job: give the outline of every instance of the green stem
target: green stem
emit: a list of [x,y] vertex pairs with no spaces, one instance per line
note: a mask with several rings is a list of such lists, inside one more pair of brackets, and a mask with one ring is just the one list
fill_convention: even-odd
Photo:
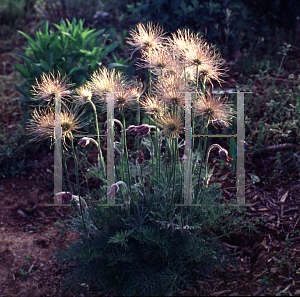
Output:
[[176,155],[177,142],[177,138],[173,138],[172,141],[173,157],[173,186],[172,195],[171,206],[172,208],[170,209],[173,209],[174,200],[175,192],[176,176],[176,162],[177,162],[176,158],[177,154]]
[[220,150],[223,148],[220,145],[216,144],[212,144],[209,148],[206,156],[205,167],[205,179],[207,180],[208,163],[208,161],[209,155],[212,149],[216,147]]
[[[64,191],[65,191],[66,197],[68,197],[67,192],[68,192],[67,189],[64,179],[62,179]],[[79,218],[80,216],[78,213],[78,208],[76,203],[76,206],[77,210],[76,212],[72,204],[72,203],[70,204],[73,211]],[[72,191],[71,193],[73,193]]]
[[199,67],[197,64],[196,69],[196,89],[198,89],[199,81],[198,83],[199,79]]
[[83,224],[85,227],[86,228],[85,222],[84,220],[82,207],[81,203],[80,194],[80,188],[79,181],[78,162],[75,151],[74,146],[73,137],[71,137],[71,141],[72,151],[75,163],[76,173],[77,192],[78,197],[79,199],[80,209],[80,213],[82,220]]
[[[137,126],[140,126],[140,104],[138,107],[136,119],[137,121]],[[135,144],[137,148],[138,152],[140,149],[140,142],[138,136],[135,140]]]
[[158,177],[160,180],[161,165],[161,145],[160,147],[158,142],[158,148],[159,146],[158,153]]
[[[198,152],[199,153],[201,154],[201,160],[199,172],[198,177],[197,185],[196,196],[195,194],[196,199],[198,198],[200,187],[200,182],[202,170],[202,166],[204,159],[207,143],[207,137],[205,137],[204,142],[203,150],[201,150],[202,145],[202,138],[199,139]],[[205,130],[204,131],[205,136],[208,132],[207,126]]]
[[206,86],[205,88],[206,82],[206,76],[204,76],[202,86],[202,92],[204,96],[206,92]]
[[62,152],[63,158],[64,166],[67,178],[69,188],[71,193],[73,193],[73,190],[70,182],[69,175],[67,167],[65,153],[64,149],[62,149],[63,154]]
[[126,140],[125,121],[125,110],[124,108],[122,112],[123,128],[123,137],[125,152],[126,156],[127,170],[129,185],[130,195],[131,193],[131,182],[130,177],[129,160],[127,146]]
[[151,70],[149,67],[149,90],[151,93],[152,83],[152,77]]
[[157,128],[157,124],[155,121],[155,154],[157,161],[156,166],[157,164],[157,178],[159,181],[159,174],[160,176],[159,169],[160,171],[159,156],[159,140]]
[[93,108],[94,112],[96,125],[97,137],[98,146],[99,152],[100,162],[103,169],[103,174],[105,178],[106,176],[106,172],[105,165],[101,149],[100,142],[100,137],[98,121],[97,113],[96,108],[93,102],[91,101],[89,101]]

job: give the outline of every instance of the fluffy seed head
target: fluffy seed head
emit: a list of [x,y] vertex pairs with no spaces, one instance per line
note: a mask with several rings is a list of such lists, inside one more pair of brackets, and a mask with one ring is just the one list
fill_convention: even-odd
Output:
[[92,74],[91,79],[91,85],[90,83],[91,88],[95,93],[101,97],[106,93],[108,92],[112,92],[113,90],[114,85],[118,84],[122,84],[124,83],[124,79],[119,72],[114,69],[108,70],[105,66],[98,70],[100,71],[96,71]]
[[161,101],[159,100],[158,100],[157,96],[147,94],[143,101],[140,101],[143,111],[144,109],[146,113],[153,116],[153,117],[157,117],[163,110],[163,105]]
[[28,132],[28,134],[34,136],[30,141],[32,141],[36,142],[45,140],[49,138],[51,139],[51,143],[54,138],[54,130],[55,126],[54,121],[54,110],[49,107],[45,108],[47,109],[41,110],[35,109],[33,112],[31,121],[29,119],[29,123],[26,129]]
[[119,108],[119,110],[121,110],[125,107],[133,107],[132,103],[137,103],[139,99],[139,98],[143,92],[143,87],[142,85],[132,81],[129,81],[123,84],[116,84],[113,88],[114,98],[115,102],[115,106]]
[[195,78],[202,79],[202,81],[212,83],[213,80],[215,80],[220,84],[222,81],[221,77],[225,75],[223,67],[224,62],[221,58],[220,54],[216,53],[215,49],[211,46],[201,37],[189,32],[189,30],[178,30],[177,34],[172,34],[173,39],[170,42],[172,48],[179,58],[184,64],[186,67],[186,71],[189,76],[191,80],[195,80]]
[[92,95],[91,87],[87,84],[83,85],[76,89],[75,98],[75,102],[80,105],[83,105],[91,101]]
[[[29,121],[29,125],[27,126],[28,134],[35,136],[30,140],[36,142],[45,140],[49,138],[51,139],[51,143],[55,138],[55,117],[54,108],[49,106],[44,110],[39,110],[35,109],[32,115],[32,119]],[[86,124],[81,121],[81,117],[78,115],[77,111],[64,109],[61,114],[62,139],[65,149],[67,149],[66,142],[66,138],[73,138],[72,133],[77,131],[81,128],[86,125]]]
[[159,79],[157,84],[155,86],[155,91],[161,100],[166,103],[168,107],[173,107],[173,106],[177,107],[184,108],[185,96],[185,92],[186,92],[190,91],[189,87],[185,84],[184,77],[181,75],[170,75],[170,76]]
[[36,80],[37,86],[32,86],[33,90],[34,100],[41,100],[45,101],[49,104],[53,103],[53,102],[55,98],[55,94],[57,94],[62,98],[60,99],[68,101],[68,99],[71,95],[72,93],[69,88],[73,85],[69,83],[68,84],[68,80],[66,76],[62,78],[59,72],[57,72],[57,76],[55,77],[53,73],[49,73],[48,75],[44,73],[43,73],[41,77],[41,80],[40,84],[36,78]]
[[150,68],[155,75],[162,75],[167,73],[175,68],[178,64],[173,53],[165,46],[164,46],[156,48],[152,48],[146,51],[142,51],[142,57],[141,59],[142,63],[138,63],[137,65],[141,68]]
[[136,30],[131,30],[129,34],[132,37],[127,39],[129,44],[133,46],[135,49],[133,52],[140,50],[147,50],[161,46],[163,43],[165,38],[162,36],[164,36],[163,29],[157,25],[155,25],[151,22],[148,22],[146,26],[146,27],[141,23],[138,24]]
[[73,138],[73,132],[79,132],[79,128],[80,129],[86,125],[88,123],[84,123],[81,118],[81,115],[79,115],[77,110],[68,110],[66,109],[62,111],[61,118],[62,135],[63,141],[64,146],[66,147],[66,138],[70,138],[69,139]]
[[225,102],[225,98],[222,98],[218,95],[212,95],[211,93],[207,93],[206,96],[202,94],[198,94],[198,98],[196,99],[195,106],[195,112],[197,116],[202,116],[206,117],[207,121],[207,126],[209,123],[213,123],[217,120],[222,121],[225,125],[229,125],[228,121],[232,119],[234,116],[234,112],[232,108],[231,109],[230,104]]
[[164,115],[162,115],[156,119],[159,126],[163,129],[162,132],[165,135],[170,138],[177,138],[181,134],[184,132],[184,126],[183,119],[180,115],[180,114],[172,112],[168,112]]

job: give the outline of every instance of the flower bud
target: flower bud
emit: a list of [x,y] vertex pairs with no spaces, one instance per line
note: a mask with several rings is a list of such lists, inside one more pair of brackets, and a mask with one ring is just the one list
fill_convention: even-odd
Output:
[[213,121],[212,124],[217,128],[220,130],[224,130],[229,127],[229,124],[225,121],[217,119]]
[[142,124],[144,125],[141,125],[135,128],[135,133],[137,133],[137,136],[141,138],[142,137],[144,137],[148,135],[150,131],[150,126],[146,124]]
[[228,156],[228,151],[225,149],[223,148],[219,150],[219,155],[222,160],[228,165],[229,164],[231,160],[234,160]]
[[129,125],[131,126],[127,126],[129,127],[125,130],[127,134],[135,134],[135,132],[136,126],[132,125]]
[[86,147],[90,142],[90,138],[86,137],[84,137],[78,141],[78,144],[82,147]]
[[144,159],[144,155],[142,151],[141,150],[137,151],[139,152],[139,157],[136,159],[139,164],[141,165],[143,163]]
[[107,192],[107,196],[114,195],[112,194],[116,195],[119,189],[119,186],[118,185],[114,183],[115,184],[113,184],[108,188]]
[[73,195],[69,192],[60,192],[55,195],[58,201],[62,202],[60,203],[66,204],[73,200]]

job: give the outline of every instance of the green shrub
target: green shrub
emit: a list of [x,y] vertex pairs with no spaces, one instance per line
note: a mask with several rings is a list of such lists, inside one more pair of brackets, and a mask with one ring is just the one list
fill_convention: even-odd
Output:
[[17,52],[12,52],[25,60],[25,65],[21,65],[15,64],[15,66],[20,72],[26,80],[24,84],[15,86],[21,94],[27,98],[30,98],[29,87],[35,83],[35,79],[39,79],[43,72],[47,72],[52,71],[56,73],[57,69],[63,76],[67,74],[72,81],[78,86],[84,83],[88,77],[104,63],[107,62],[106,56],[115,50],[118,44],[117,42],[111,42],[109,35],[105,34],[104,29],[97,31],[93,29],[84,28],[82,19],[77,22],[74,18],[71,22],[62,20],[60,25],[54,24],[57,30],[49,29],[49,24],[47,21],[43,30],[37,31],[35,39],[25,33],[20,31],[21,34],[26,37],[28,44],[25,54]]

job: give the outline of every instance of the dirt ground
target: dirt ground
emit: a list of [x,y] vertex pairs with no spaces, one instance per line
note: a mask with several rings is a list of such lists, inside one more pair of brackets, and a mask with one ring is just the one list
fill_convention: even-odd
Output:
[[[49,207],[44,205],[51,202],[51,194],[47,181],[52,179],[46,168],[50,168],[54,157],[48,154],[41,159],[37,168],[25,176],[17,177],[6,177],[0,181],[0,284],[0,296],[73,296],[70,292],[66,292],[62,285],[62,278],[73,266],[58,263],[54,257],[55,250],[66,246],[67,242],[76,240],[77,236],[65,223],[71,210],[67,207]],[[300,295],[300,218],[299,214],[300,204],[300,184],[289,184],[287,188],[280,185],[267,191],[251,183],[250,179],[246,178],[246,203],[251,204],[248,208],[247,217],[252,220],[258,229],[258,233],[251,236],[246,236],[242,234],[234,234],[224,240],[227,249],[233,252],[238,262],[236,267],[230,266],[224,271],[217,271],[205,280],[198,280],[189,290],[177,293],[182,296],[199,296],[203,295],[212,296],[238,296],[242,295],[263,296],[283,296],[287,295],[291,296]],[[113,296],[113,292],[90,292],[86,296]],[[225,192],[224,199],[234,195],[234,190]],[[228,188],[229,184],[226,180],[221,182],[222,187]]]

